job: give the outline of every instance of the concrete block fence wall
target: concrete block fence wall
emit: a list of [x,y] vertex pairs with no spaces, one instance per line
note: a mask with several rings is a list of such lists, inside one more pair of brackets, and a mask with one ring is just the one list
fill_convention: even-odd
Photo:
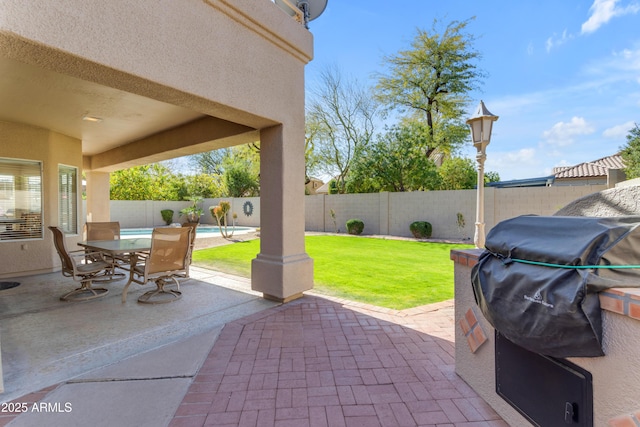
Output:
[[[409,226],[413,221],[429,221],[433,228],[432,238],[441,239],[472,239],[475,229],[476,190],[457,190],[455,191],[443,191],[359,194],[306,196],[305,201],[307,231],[335,232],[336,228],[341,232],[346,232],[346,221],[352,218],[361,219],[365,225],[363,234],[376,235],[387,235],[411,237]],[[485,230],[489,230],[500,221],[523,214],[551,215],[572,201],[586,195],[606,189],[605,185],[589,185],[583,186],[517,188],[485,188]],[[458,212],[465,223],[458,223]],[[335,226],[330,210],[335,212]]]
[[[305,226],[307,231],[346,233],[346,221],[353,218],[361,219],[365,224],[363,235],[386,235],[412,237],[408,226],[415,221],[429,221],[433,228],[433,239],[472,239],[475,229],[476,190],[458,190],[451,191],[408,192],[398,193],[387,192],[364,194],[329,195],[305,196]],[[580,186],[537,187],[527,188],[485,188],[485,228],[487,232],[500,221],[523,214],[551,215],[575,199],[606,189],[606,185],[586,185]],[[185,218],[179,215],[180,209],[189,206],[190,202],[132,201],[111,201],[111,220],[120,222],[122,228],[151,227],[164,225],[160,212],[164,208],[174,210],[174,222],[184,222]],[[260,227],[260,201],[259,197],[241,198],[206,199],[201,203],[205,211],[200,223],[215,225],[215,220],[209,212],[209,207],[217,205],[221,199],[232,203],[231,211],[237,214],[236,224],[240,226]],[[465,223],[459,225],[458,212]],[[335,225],[331,213],[332,209],[335,214]]]
[[[170,209],[174,211],[173,221],[181,223],[186,221],[186,217],[180,215],[180,210],[191,205],[189,201],[110,201],[111,221],[119,221],[122,228],[146,228],[166,225],[160,213],[162,209]],[[248,198],[226,198],[204,199],[200,206],[205,210],[200,220],[201,224],[216,225],[216,221],[212,215],[209,208],[218,205],[221,200],[232,202],[230,213],[237,213],[236,225],[258,227],[260,222],[260,201],[258,196]]]

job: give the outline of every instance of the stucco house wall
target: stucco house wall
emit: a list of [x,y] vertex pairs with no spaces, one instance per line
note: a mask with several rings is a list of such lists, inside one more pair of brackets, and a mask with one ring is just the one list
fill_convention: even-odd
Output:
[[[0,121],[0,135],[2,135],[2,145],[0,145],[0,157],[34,160],[42,162],[42,218],[44,225],[58,224],[58,164],[75,167],[80,171],[82,165],[81,142],[73,138],[45,129],[14,123]],[[45,227],[43,231],[43,238],[30,239],[17,241],[1,241],[0,248],[0,278],[4,274],[23,274],[50,271],[53,265],[60,261],[52,247],[53,243],[51,232]],[[72,236],[68,243],[75,246],[75,242],[80,240]],[[81,207],[81,197],[79,193],[77,203]]]

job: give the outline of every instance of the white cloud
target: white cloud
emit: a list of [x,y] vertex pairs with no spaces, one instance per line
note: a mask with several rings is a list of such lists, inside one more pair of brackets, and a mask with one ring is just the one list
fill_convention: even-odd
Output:
[[629,120],[628,122],[609,128],[604,131],[602,135],[606,138],[615,139],[619,139],[624,138],[635,125],[635,122]]
[[506,167],[510,167],[514,166],[518,168],[525,166],[534,166],[538,164],[540,160],[535,156],[537,156],[535,148],[522,148],[516,151],[489,153],[487,155],[487,168],[491,168],[503,169]]
[[500,171],[500,175],[502,180],[516,179],[513,177],[519,177],[536,176],[540,168],[540,159],[537,158],[536,149],[532,148],[523,148],[516,151],[506,152],[493,152],[489,146],[488,150],[485,170],[490,171]]
[[[491,101],[485,103],[491,111],[504,112],[521,113],[529,109],[534,106],[540,105],[548,102],[548,93],[544,91],[534,92],[503,96],[504,97],[489,100]],[[500,113],[494,113],[500,116]]]
[[635,47],[612,52],[611,56],[603,58],[597,58],[593,60],[583,68],[586,74],[600,76],[607,76],[609,81],[624,80],[640,80],[640,48],[637,44]]
[[547,141],[548,143],[559,146],[565,146],[573,144],[575,140],[574,138],[581,135],[587,135],[592,133],[596,130],[590,125],[589,125],[585,119],[581,117],[573,117],[569,123],[559,122],[553,125],[551,129],[543,132],[543,136]]
[[620,52],[614,52],[614,60],[620,59],[617,62],[617,63],[621,69],[635,71],[640,71],[640,48],[636,49],[625,49]]
[[549,52],[553,48],[562,45],[570,40],[574,38],[574,35],[567,32],[566,28],[561,35],[562,36],[557,36],[555,33],[547,39],[546,44],[546,51]]
[[524,148],[514,152],[507,153],[503,156],[503,160],[510,163],[521,164],[523,163],[528,164],[536,164],[536,150],[532,148]]
[[595,0],[590,9],[591,14],[587,21],[582,24],[582,34],[586,34],[595,32],[602,26],[606,24],[613,18],[629,14],[637,14],[640,10],[640,5],[636,3],[631,4],[625,7],[619,6],[619,0]]

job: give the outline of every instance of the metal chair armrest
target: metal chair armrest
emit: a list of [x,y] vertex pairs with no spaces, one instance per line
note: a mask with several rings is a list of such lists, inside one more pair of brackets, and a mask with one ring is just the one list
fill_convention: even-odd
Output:
[[77,251],[69,251],[68,253],[70,257],[75,258],[79,258],[96,257],[101,259],[99,260],[104,260],[104,255],[103,253],[98,251],[76,250]]

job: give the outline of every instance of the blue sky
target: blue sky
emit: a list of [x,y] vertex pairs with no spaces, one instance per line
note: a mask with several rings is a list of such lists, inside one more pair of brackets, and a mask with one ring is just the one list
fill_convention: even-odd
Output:
[[[503,180],[538,177],[551,174],[553,167],[578,164],[614,154],[626,143],[625,137],[636,122],[640,123],[640,0],[487,0],[483,1],[459,0],[442,1],[428,0],[329,0],[325,12],[309,24],[314,40],[315,58],[307,67],[307,84],[314,84],[319,73],[328,66],[337,66],[344,75],[356,79],[363,85],[375,85],[375,73],[383,72],[382,57],[409,48],[418,28],[431,31],[434,18],[445,25],[454,20],[461,21],[476,16],[466,29],[477,38],[474,46],[482,55],[479,65],[488,74],[480,90],[472,94],[468,111],[470,117],[481,98],[492,113],[498,116],[487,152],[486,170],[498,172]],[[475,159],[475,150],[470,143],[461,154]]]

